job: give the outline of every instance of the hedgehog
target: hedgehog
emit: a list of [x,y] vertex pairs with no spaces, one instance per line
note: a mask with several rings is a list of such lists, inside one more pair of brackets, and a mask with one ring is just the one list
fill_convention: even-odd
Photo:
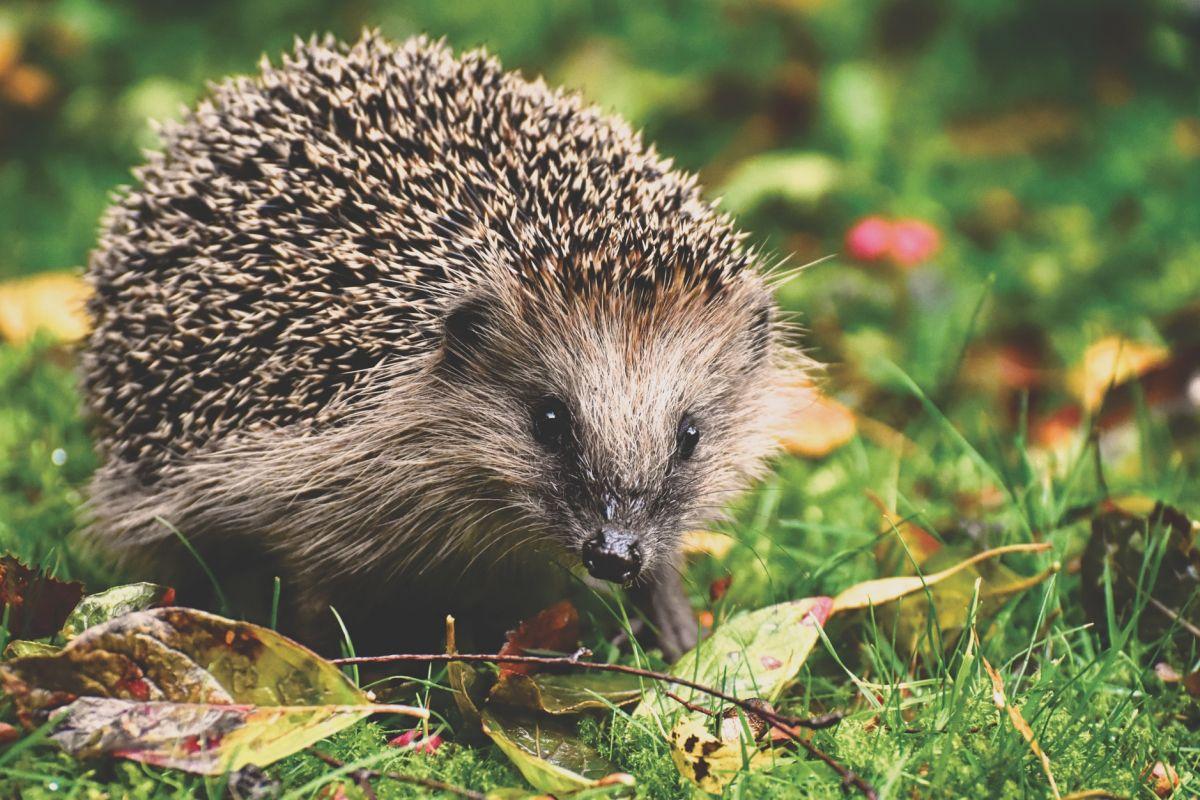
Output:
[[421,37],[397,45],[369,30],[353,45],[314,36],[256,74],[218,84],[180,121],[161,126],[162,149],[134,172],[135,185],[115,198],[89,263],[91,333],[82,356],[83,383],[102,463],[90,486],[90,536],[131,570],[143,570],[201,593],[200,556],[227,594],[258,607],[280,577],[280,627],[319,648],[332,648],[343,624],[360,650],[431,646],[449,612],[484,642],[573,587],[625,586],[649,635],[670,659],[696,644],[697,624],[681,574],[683,533],[711,524],[766,468],[810,364],[793,344],[772,295],[772,272],[727,215],[703,197],[695,177],[676,169],[628,125],[569,93],[507,71],[482,49],[456,56],[444,43]]

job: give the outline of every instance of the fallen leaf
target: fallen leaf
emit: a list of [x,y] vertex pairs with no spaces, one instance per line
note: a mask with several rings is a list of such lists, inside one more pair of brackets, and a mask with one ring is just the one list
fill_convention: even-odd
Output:
[[1131,341],[1118,336],[1108,336],[1093,343],[1087,348],[1081,365],[1072,371],[1068,379],[1069,386],[1082,403],[1084,410],[1090,412],[1097,410],[1109,388],[1139,377],[1164,364],[1169,360],[1170,354],[1166,347]]
[[878,606],[934,585],[975,564],[1004,554],[1018,552],[1041,552],[1050,548],[1050,543],[1027,543],[1009,545],[988,550],[970,557],[949,568],[923,576],[897,576],[865,581],[848,588],[832,599],[831,614],[843,611]]
[[615,672],[592,671],[583,673],[565,674],[540,673],[532,676],[516,673],[503,674],[489,692],[488,699],[492,702],[556,715],[573,714],[590,709],[605,709],[627,705],[640,699],[642,695],[642,680],[636,676]]
[[802,387],[795,392],[797,398],[781,441],[783,448],[792,455],[805,458],[821,458],[853,440],[857,431],[854,414],[844,405],[822,394],[814,387]]
[[515,765],[525,779],[538,790],[554,794],[572,792],[613,783],[611,777],[616,771],[612,764],[577,737],[575,721],[516,712],[500,711],[489,706],[482,714],[483,730]]
[[682,550],[686,555],[705,554],[717,559],[722,559],[728,554],[734,543],[734,538],[728,534],[706,531],[695,530],[684,533],[682,544]]
[[[1092,533],[1081,559],[1081,588],[1084,611],[1103,634],[1108,634],[1108,600],[1105,574],[1111,575],[1112,606],[1116,613],[1118,625],[1140,600],[1149,604],[1140,612],[1138,634],[1145,641],[1153,641],[1172,629],[1179,636],[1200,637],[1200,606],[1191,600],[1200,585],[1200,551],[1195,544],[1200,526],[1175,508],[1159,503],[1147,514],[1137,513],[1145,505],[1126,498],[1122,506],[1114,502],[1104,503],[1104,509],[1092,519]],[[1161,551],[1161,559],[1154,574],[1143,568],[1152,565]],[[1190,609],[1185,616],[1178,614],[1184,608]],[[1153,576],[1153,586],[1144,585]]]
[[73,273],[46,273],[32,277],[13,280],[0,284],[0,338],[15,343],[25,342],[39,330],[44,330],[60,341],[71,342],[81,339],[87,334],[89,326],[85,312],[85,305],[90,291],[81,278]]
[[249,764],[264,766],[374,713],[385,712],[427,716],[427,712],[405,706],[375,705],[331,663],[272,630],[189,609],[169,608],[127,614],[82,632],[55,655],[22,657],[0,665],[0,685],[16,704],[19,719],[31,727],[44,721],[52,712],[61,709],[67,714],[51,736],[70,752],[96,754],[101,752],[210,775]]
[[1180,784],[1180,779],[1174,768],[1162,761],[1156,761],[1143,772],[1142,776],[1153,792],[1160,798],[1166,798],[1173,794]]
[[152,765],[205,775],[218,775],[250,765],[265,766],[305,748],[349,726],[372,713],[411,713],[415,710],[406,706],[364,705],[268,706],[163,702],[142,702],[102,697],[82,697],[58,710],[62,715],[49,738],[75,757],[94,757],[107,754]]
[[4,556],[0,561],[0,601],[8,610],[7,628],[11,635],[25,639],[34,639],[51,636],[55,633],[83,596],[83,585],[76,582],[65,582],[34,571],[11,556]]
[[704,717],[684,717],[673,727],[668,736],[672,758],[681,774],[704,791],[713,794],[721,794],[732,780],[742,771],[762,766],[770,761],[771,756],[753,747],[743,747],[739,737],[735,734],[731,739],[719,738],[708,730]]
[[[454,701],[470,730],[479,731],[481,724],[481,716],[480,707],[485,699],[488,689],[484,677],[478,669],[471,664],[460,661],[452,661],[447,664],[448,681],[451,687]],[[446,616],[446,653],[457,654],[456,629],[454,616]]]
[[[758,696],[769,702],[774,701],[800,670],[819,637],[819,630],[830,614],[832,602],[829,597],[814,597],[779,604],[735,615],[714,629],[712,635],[679,659],[671,668],[670,674],[709,686],[719,686],[727,693],[737,697],[748,695]],[[651,714],[651,701],[643,700],[633,715]]]
[[986,658],[981,656],[981,661],[992,682],[993,690],[993,701],[997,708],[1006,711],[1014,727],[1026,741],[1034,755],[1038,758],[1045,774],[1053,796],[1057,799],[1061,796],[1052,773],[1050,761],[1038,743],[1032,730],[1024,719],[1019,710],[1006,699],[1003,679]]
[[62,641],[69,641],[87,629],[125,614],[162,605],[170,605],[174,600],[174,589],[150,583],[141,582],[113,587],[97,594],[85,596],[68,616],[58,634]]
[[13,640],[5,647],[3,655],[5,659],[12,659],[33,656],[47,656],[56,654],[62,650],[60,646],[43,641],[21,640]]
[[[579,642],[579,614],[570,601],[564,600],[540,612],[534,617],[521,623],[518,628],[508,633],[506,640],[500,651],[500,655],[525,655],[532,651],[573,652]],[[510,673],[527,674],[537,671],[537,664],[500,664],[500,674]]]

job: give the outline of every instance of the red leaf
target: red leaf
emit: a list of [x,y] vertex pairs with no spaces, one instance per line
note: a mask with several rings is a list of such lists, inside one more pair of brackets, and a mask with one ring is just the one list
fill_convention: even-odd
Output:
[[9,608],[8,628],[13,638],[34,639],[53,635],[62,625],[83,596],[83,585],[76,582],[66,582],[35,572],[10,556],[0,557],[0,602]]
[[[508,633],[506,642],[500,650],[500,655],[523,655],[532,650],[572,652],[578,643],[580,627],[578,613],[570,601],[564,600],[540,612],[534,617],[521,623],[515,630]],[[530,664],[500,664],[500,673],[529,674],[537,670],[537,666]]]

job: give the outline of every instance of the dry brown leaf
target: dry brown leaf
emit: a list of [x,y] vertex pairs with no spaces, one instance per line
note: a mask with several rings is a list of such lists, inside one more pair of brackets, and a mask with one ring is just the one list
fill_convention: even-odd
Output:
[[[524,655],[531,650],[569,652],[575,649],[579,639],[580,625],[578,612],[570,601],[564,600],[540,612],[532,618],[521,623],[518,628],[508,633],[506,641],[500,651],[500,655]],[[511,663],[500,665],[500,673],[529,674],[537,670],[537,666],[532,664]]]
[[1031,750],[1038,759],[1047,778],[1053,797],[1062,798],[1054,779],[1049,758],[1040,747],[1032,730],[1024,719],[1019,710],[1007,700],[1002,678],[986,658],[981,656],[981,661],[991,680],[993,691],[993,701],[997,708],[1006,711],[1014,727],[1028,743]]
[[1163,798],[1169,797],[1180,784],[1180,779],[1173,767],[1162,761],[1157,761],[1143,772],[1142,776],[1156,796]]
[[1082,402],[1084,409],[1089,412],[1097,410],[1109,388],[1142,376],[1167,362],[1171,353],[1164,347],[1131,341],[1118,336],[1109,336],[1092,343],[1086,350],[1082,363],[1071,372],[1068,382],[1071,389]]
[[795,456],[807,458],[819,458],[827,455],[852,440],[858,431],[854,414],[845,406],[833,399],[824,395],[814,387],[803,387],[797,391],[796,405],[790,417],[789,424],[781,439],[781,443],[785,450]]
[[67,342],[75,341],[85,336],[89,328],[85,310],[85,304],[90,291],[82,279],[72,273],[51,273],[15,280],[0,284],[0,338],[16,343],[26,341],[39,329],[46,331],[58,339]]

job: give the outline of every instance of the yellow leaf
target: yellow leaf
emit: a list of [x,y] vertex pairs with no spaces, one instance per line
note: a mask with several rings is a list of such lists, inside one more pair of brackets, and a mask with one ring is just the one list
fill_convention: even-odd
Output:
[[681,774],[705,791],[714,794],[721,794],[724,789],[743,768],[757,768],[770,756],[757,750],[753,742],[746,742],[745,759],[740,738],[722,739],[709,732],[704,718],[689,717],[681,720],[668,735],[672,758]]
[[1069,380],[1071,390],[1080,398],[1085,409],[1090,412],[1098,409],[1109,387],[1118,385],[1141,376],[1165,363],[1169,357],[1169,352],[1165,347],[1130,341],[1117,336],[1109,336],[1095,342],[1089,346],[1084,356],[1082,365],[1073,370]]
[[904,576],[884,578],[862,582],[848,588],[834,598],[831,614],[846,610],[866,608],[873,605],[877,606],[897,599],[935,584],[979,562],[1012,552],[1039,552],[1049,549],[1049,543],[1029,543],[1004,546],[982,552],[944,570],[922,576]]
[[781,443],[785,450],[793,455],[806,458],[819,458],[827,455],[852,440],[857,432],[857,423],[854,415],[846,406],[822,394],[815,387],[804,387],[797,390],[796,400],[790,421],[781,438]]
[[27,340],[38,330],[44,330],[63,342],[77,341],[87,334],[88,328],[85,306],[90,290],[80,277],[70,273],[50,273],[0,284],[0,338],[17,343]]
[[685,554],[706,554],[719,559],[724,558],[732,547],[734,543],[734,538],[728,534],[697,530],[684,533],[682,544],[682,549]]

